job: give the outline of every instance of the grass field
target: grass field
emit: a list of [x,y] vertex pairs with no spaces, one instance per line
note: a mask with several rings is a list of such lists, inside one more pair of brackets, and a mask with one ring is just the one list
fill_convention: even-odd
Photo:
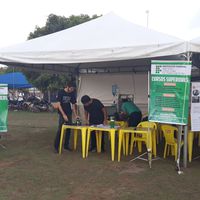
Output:
[[53,151],[53,142],[57,125],[57,117],[56,113],[51,114],[47,113],[38,113],[10,112],[8,121],[9,125],[9,131],[7,137],[1,138],[0,143],[6,146],[7,150],[0,147],[0,200],[96,200],[105,200],[109,199],[118,200],[175,200],[192,200],[200,198],[200,160],[193,161],[184,171],[184,175],[177,175],[173,158],[157,160],[152,163],[152,169],[149,169],[147,162],[138,160],[133,162],[128,162],[132,157],[123,157],[120,163],[111,161],[108,141],[106,144],[106,152],[101,154],[94,153],[90,153],[88,159],[82,159],[81,155],[80,144],[77,151],[69,152],[63,151],[62,155],[55,154]]

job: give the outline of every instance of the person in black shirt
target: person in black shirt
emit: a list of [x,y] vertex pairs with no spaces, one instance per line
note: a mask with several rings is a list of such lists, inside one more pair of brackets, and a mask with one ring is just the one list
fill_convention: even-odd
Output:
[[[77,112],[77,108],[75,92],[74,93],[75,88],[73,84],[74,83],[68,83],[64,88],[58,92],[56,107],[57,107],[59,116],[59,120],[57,133],[55,139],[54,148],[55,146],[55,152],[59,153],[58,152],[60,140],[61,130],[62,126],[64,123],[71,124],[72,122],[72,109],[75,117],[76,118],[78,118]],[[67,134],[66,132],[65,137],[64,148],[67,150],[71,150],[69,147],[70,131],[71,130],[67,129]],[[72,108],[71,106],[72,103]]]
[[[93,125],[97,125],[102,124],[106,125],[107,123],[107,113],[105,108],[103,104],[97,99],[92,98],[92,100],[88,95],[84,95],[83,97],[82,95],[81,102],[83,103],[85,112],[85,116],[86,124]],[[90,149],[91,151],[96,150],[96,139],[95,134],[93,131],[91,134],[91,147]],[[104,151],[104,134],[102,134],[102,151]]]

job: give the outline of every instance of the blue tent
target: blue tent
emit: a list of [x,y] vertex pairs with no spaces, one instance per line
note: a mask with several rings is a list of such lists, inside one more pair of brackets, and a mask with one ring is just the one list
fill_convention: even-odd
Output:
[[9,73],[0,75],[0,84],[8,84],[8,88],[11,89],[16,89],[29,88],[34,87],[30,84],[29,84],[25,76],[20,72],[12,72],[14,73]]

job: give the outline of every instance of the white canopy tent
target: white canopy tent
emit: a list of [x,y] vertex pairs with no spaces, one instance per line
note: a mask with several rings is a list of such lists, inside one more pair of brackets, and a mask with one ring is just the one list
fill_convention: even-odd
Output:
[[[62,72],[68,72],[72,73],[76,72],[77,75],[91,73],[94,75],[80,75],[79,99],[82,94],[86,93],[92,96],[91,91],[96,92],[97,97],[101,99],[102,95],[108,102],[112,101],[111,96],[111,83],[119,84],[123,91],[132,92],[139,94],[136,101],[143,101],[147,103],[147,72],[150,68],[151,59],[186,59],[180,55],[189,52],[200,52],[199,43],[200,40],[192,41],[188,43],[178,38],[171,36],[136,25],[117,16],[112,13],[71,28],[45,36],[27,41],[21,44],[2,49],[0,51],[0,63],[13,66],[17,66],[27,68],[34,70]],[[111,74],[102,76],[98,76],[100,72],[108,73],[119,73],[117,74]],[[142,78],[137,72],[145,72]],[[137,80],[137,83],[132,84],[131,80]],[[122,76],[122,72],[129,72]],[[143,98],[145,94],[146,98]]]
[[[143,94],[137,97],[139,102],[144,99],[144,94],[147,94],[147,72],[150,67],[150,62],[151,58],[158,58],[163,57],[166,59],[171,58],[185,52],[186,44],[183,40],[134,24],[119,17],[111,13],[96,19],[68,29],[62,31],[38,38],[27,41],[21,44],[2,49],[0,51],[0,62],[5,64],[19,66],[26,68],[44,70],[65,72],[65,71],[73,73],[75,72],[87,74],[92,72],[93,76],[80,75],[81,85],[80,95],[100,90],[106,94],[100,96],[103,102],[108,104],[112,102],[111,88],[112,84],[118,84],[122,93],[131,92],[135,93],[141,88],[141,84],[130,84],[129,80],[135,79],[143,80]],[[101,72],[117,73],[119,75],[105,75],[100,77],[93,74]],[[142,78],[134,73],[139,71],[145,72]],[[99,84],[93,84],[98,82],[105,79],[105,82],[100,84],[105,86],[99,87]],[[122,72],[129,73],[129,75],[122,75]],[[87,81],[91,83],[89,88]],[[91,96],[99,96],[97,93]],[[133,92],[132,86],[135,88]],[[147,105],[147,100],[144,101]]]
[[0,52],[0,62],[2,63],[16,65],[22,65],[25,67],[36,67],[49,70],[55,70],[55,64],[63,70],[79,66],[81,68],[83,63],[87,64],[87,66],[106,66],[114,63],[107,63],[110,61],[124,61],[136,59],[141,60],[136,63],[142,63],[141,59],[148,58],[176,55],[185,52],[185,43],[183,40],[146,28],[134,24],[119,17],[112,13],[106,15],[90,21],[68,29],[27,41],[21,44],[1,49]]

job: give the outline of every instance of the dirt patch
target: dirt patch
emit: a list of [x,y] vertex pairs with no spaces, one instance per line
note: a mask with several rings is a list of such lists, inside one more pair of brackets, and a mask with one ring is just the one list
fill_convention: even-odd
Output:
[[1,161],[0,165],[0,169],[11,167],[13,167],[19,164],[20,163],[21,163],[28,160],[29,159],[18,159],[20,160],[10,161],[3,161],[5,162]]
[[120,174],[137,174],[142,172],[146,170],[147,169],[139,167],[133,163],[126,163],[126,167],[122,169],[119,173]]
[[103,186],[98,185],[98,184],[94,186],[95,185],[91,185],[87,184],[86,185],[78,187],[74,190],[70,196],[65,199],[68,200],[84,200],[88,199],[99,200],[105,200],[116,199],[118,196],[115,189],[113,188],[107,188]]

